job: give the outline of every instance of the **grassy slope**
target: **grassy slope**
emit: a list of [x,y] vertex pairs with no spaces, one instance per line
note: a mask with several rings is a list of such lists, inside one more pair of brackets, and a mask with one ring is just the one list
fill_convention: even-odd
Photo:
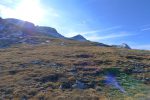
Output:
[[[2,100],[13,98],[14,100],[18,100],[21,98],[26,97],[32,100],[93,100],[146,100],[150,99],[150,83],[146,79],[150,78],[150,73],[148,72],[150,69],[149,64],[150,66],[150,52],[148,51],[131,50],[102,47],[91,46],[91,43],[81,43],[73,41],[55,40],[54,38],[49,45],[41,45],[37,46],[25,45],[20,45],[5,49],[0,49],[0,96]],[[72,83],[77,79],[87,79],[88,83],[95,82],[96,86],[95,88],[91,88],[83,90],[73,89],[68,89],[62,90],[58,88],[64,81]],[[105,85],[103,81],[105,79],[106,75],[109,71],[115,72],[117,76],[118,81],[126,91],[127,93],[123,94],[112,86]],[[142,64],[146,66],[141,68],[146,72],[139,73],[135,73],[129,74],[128,70],[134,69],[135,63]],[[69,71],[73,66],[77,66],[79,68],[77,77],[71,75]],[[100,73],[95,75],[90,71],[85,71],[80,68],[94,68],[98,69]],[[58,80],[53,80],[39,81],[44,77],[46,77],[50,75],[57,76]],[[59,46],[63,41],[66,46]]]

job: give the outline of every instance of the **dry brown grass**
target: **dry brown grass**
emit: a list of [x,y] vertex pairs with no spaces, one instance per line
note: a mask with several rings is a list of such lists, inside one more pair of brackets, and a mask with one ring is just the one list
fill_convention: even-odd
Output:
[[[24,96],[29,98],[29,100],[110,100],[107,91],[107,87],[100,86],[106,89],[99,92],[94,89],[78,90],[67,90],[63,91],[58,88],[61,83],[62,78],[66,80],[70,82],[76,81],[73,76],[69,75],[68,70],[74,66],[90,68],[96,68],[100,69],[109,68],[120,68],[124,71],[128,66],[130,69],[129,63],[133,61],[147,65],[150,65],[150,52],[148,51],[129,50],[106,47],[90,46],[88,45],[93,45],[88,42],[84,43],[75,42],[69,41],[65,41],[66,46],[55,45],[60,44],[63,40],[54,40],[56,39],[50,41],[56,42],[55,44],[31,46],[32,45],[20,45],[5,49],[0,49],[0,96],[6,98],[1,100],[3,100],[11,98],[15,98],[12,100],[18,100]],[[43,83],[36,80],[51,74],[61,74],[61,75],[56,82],[51,82]],[[99,82],[99,81],[103,80],[103,76],[86,76],[91,81]],[[134,93],[137,95],[131,97],[129,96],[122,96],[129,100],[140,97],[145,97],[149,94],[138,94]],[[145,77],[150,78],[150,73],[143,73]],[[140,76],[137,74],[132,75],[136,78],[140,78]],[[85,71],[81,71],[81,73],[88,73]],[[149,67],[145,70],[150,70]],[[149,87],[149,83],[146,85]],[[41,61],[39,62],[34,62],[35,61]]]

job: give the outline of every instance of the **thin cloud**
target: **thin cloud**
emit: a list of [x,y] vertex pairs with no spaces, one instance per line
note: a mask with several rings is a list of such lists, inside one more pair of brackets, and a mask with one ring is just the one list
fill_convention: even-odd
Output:
[[[33,8],[35,9],[35,7],[37,7],[37,11],[34,12],[36,13],[34,14],[30,15],[30,12],[31,14],[30,9],[28,13],[27,11],[27,9],[25,13],[23,13],[19,14],[24,7],[21,6],[26,6],[22,3],[26,2],[25,3],[28,1],[24,0],[2,0],[0,3],[0,17],[5,18],[17,18],[23,20],[29,21],[34,23],[35,24],[42,24],[44,25],[45,23],[50,21],[52,23],[52,21],[56,21],[59,17],[60,19],[60,15],[57,10],[51,7],[47,7],[43,6],[41,2],[40,1],[42,0],[36,0],[32,1],[35,3],[32,5],[36,6]],[[31,2],[30,6],[28,4],[28,10],[29,8],[29,7],[33,7],[31,6],[32,4]],[[23,14],[26,15],[26,16],[23,16]],[[47,21],[47,17],[48,19],[49,21]],[[38,14],[40,15],[38,15],[38,16],[36,14]],[[29,17],[26,17],[27,15]],[[35,17],[36,18],[32,18],[34,17]],[[42,13],[40,14],[39,13]],[[36,17],[35,16],[36,16],[38,17]]]
[[10,17],[14,16],[14,13],[12,8],[4,6],[5,5],[0,5],[0,16],[5,17],[7,17],[12,16]]
[[103,29],[97,30],[93,30],[80,32],[70,32],[66,34],[65,35],[69,37],[80,34],[86,36],[87,35],[91,35],[100,33],[105,32],[113,31],[117,29],[121,28],[121,26],[112,26],[114,27],[110,27]]
[[150,29],[150,24],[145,24],[147,25],[143,25],[139,28],[141,28],[141,31],[149,31]]
[[147,45],[134,45],[133,48],[136,49],[149,50],[150,50],[150,44],[145,44]]
[[93,35],[86,37],[88,39],[94,41],[106,40],[116,38],[125,37],[134,35],[136,34],[131,34],[123,32],[117,32],[119,33],[115,33],[107,35]]
[[148,28],[141,29],[141,31],[146,31],[150,30],[150,27]]
[[120,29],[122,27],[120,26],[111,26],[113,27],[109,27],[101,30],[101,32],[108,31],[117,30],[115,29]]
[[84,35],[88,34],[92,34],[100,32],[100,30],[94,30],[92,31],[79,32],[70,32],[64,35],[68,36],[66,37],[71,37],[79,34]]
[[51,7],[47,7],[49,8],[43,8],[46,9],[47,16],[52,17],[60,17],[60,14],[56,11],[57,10]]
[[150,27],[150,24],[144,24],[146,25],[142,25],[141,27]]

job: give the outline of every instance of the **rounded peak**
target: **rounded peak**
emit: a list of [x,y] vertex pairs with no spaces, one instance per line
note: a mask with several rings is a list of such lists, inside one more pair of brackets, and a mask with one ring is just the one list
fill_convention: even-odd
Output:
[[76,37],[85,38],[80,34],[77,35],[73,37]]
[[79,34],[71,38],[78,41],[86,41],[88,40],[81,35]]
[[79,34],[77,35],[75,36],[80,36],[84,37],[80,34]]

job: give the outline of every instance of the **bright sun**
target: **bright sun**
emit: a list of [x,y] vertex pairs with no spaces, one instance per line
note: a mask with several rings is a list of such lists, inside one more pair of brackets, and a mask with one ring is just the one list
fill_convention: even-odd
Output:
[[23,0],[16,6],[15,11],[15,15],[13,15],[20,19],[32,22],[36,24],[40,22],[40,21],[44,19],[44,11],[41,5],[40,4],[39,0]]

